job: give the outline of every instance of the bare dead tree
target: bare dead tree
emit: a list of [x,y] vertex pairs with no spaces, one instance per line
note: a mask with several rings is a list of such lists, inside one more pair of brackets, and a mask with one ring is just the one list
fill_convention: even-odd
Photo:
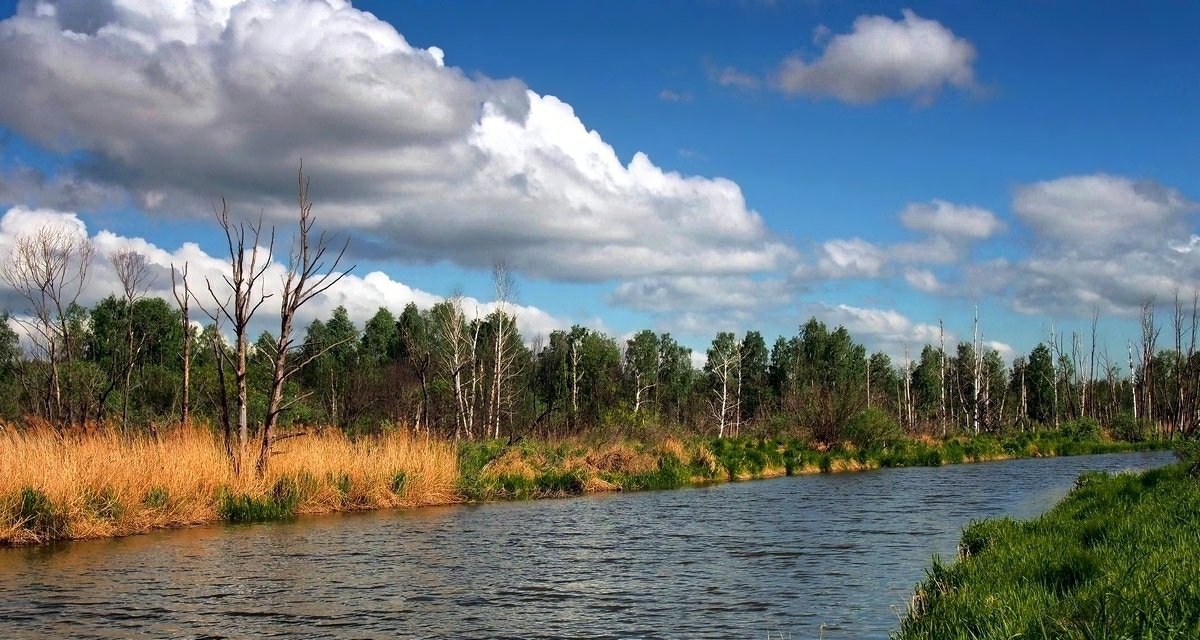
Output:
[[113,253],[110,258],[122,290],[126,316],[125,331],[125,351],[123,360],[122,383],[123,387],[122,408],[122,429],[127,431],[129,427],[129,399],[132,375],[138,356],[145,344],[144,337],[135,344],[134,325],[134,306],[153,284],[153,275],[145,256],[128,247]]
[[1200,420],[1200,374],[1196,357],[1197,353],[1197,332],[1200,327],[1200,289],[1194,289],[1188,334],[1189,338],[1183,374],[1187,381],[1186,386],[1185,405],[1181,411],[1184,415],[1182,422],[1184,437],[1190,437],[1194,434]]
[[739,412],[740,408],[736,406],[738,400],[730,385],[735,385],[739,376],[740,362],[740,344],[735,340],[732,347],[728,349],[709,351],[715,356],[710,364],[711,371],[715,379],[712,392],[713,396],[709,403],[711,415],[717,423],[718,431],[717,437],[722,438],[726,436],[726,431],[730,426],[730,416]]
[[1133,416],[1136,421],[1140,417],[1139,410],[1139,400],[1138,381],[1139,371],[1135,364],[1133,344],[1132,341],[1127,341],[1128,363],[1130,374],[1130,384],[1132,400],[1132,406]]
[[44,353],[50,365],[51,379],[46,398],[47,418],[52,422],[74,422],[75,417],[63,401],[61,365],[76,352],[67,311],[78,299],[86,285],[88,271],[96,251],[92,242],[83,234],[64,226],[46,225],[34,232],[17,236],[10,253],[0,270],[0,277],[28,303],[28,318],[15,317],[26,329],[36,349]]
[[[1096,361],[1097,339],[1097,328],[1099,316],[1099,310],[1097,306],[1093,311],[1091,326],[1091,346],[1089,358],[1089,372],[1087,380],[1087,387],[1093,387],[1096,383]],[[1097,413],[1095,408],[1096,400],[1096,395],[1094,389],[1091,394],[1093,401],[1093,413]],[[1084,405],[1085,414],[1087,409],[1087,404],[1085,400]]]
[[[903,343],[904,351],[904,373],[903,377],[904,385],[903,393],[904,401],[904,407],[901,420],[902,426],[906,429],[912,429],[914,422],[914,401],[911,387],[913,370],[908,344],[905,340]],[[943,392],[943,407],[944,405],[944,390]]]
[[581,351],[583,336],[576,340],[573,332],[568,337],[569,374],[571,405],[571,428],[576,427],[579,413],[579,405],[578,396],[579,386],[585,372],[580,367],[582,357]]
[[940,416],[942,431],[942,437],[944,440],[947,436],[948,417],[947,412],[946,377],[946,359],[944,321],[939,317],[939,364],[940,368],[939,385],[940,407]]
[[[249,325],[255,313],[271,295],[264,291],[261,280],[270,265],[274,244],[274,229],[268,230],[266,246],[262,244],[264,226],[261,217],[255,222],[234,222],[231,218],[227,201],[222,199],[220,208],[213,207],[216,219],[226,238],[231,273],[222,275],[222,280],[230,292],[222,298],[210,278],[206,278],[206,286],[214,306],[210,309],[201,304],[201,309],[219,326],[223,318],[231,323],[235,336],[234,354],[230,354],[224,349],[216,349],[218,374],[223,379],[225,366],[232,366],[236,390],[237,447],[232,460],[235,472],[240,474],[249,439],[248,416],[249,393],[248,384],[248,337]],[[222,412],[227,451],[233,451],[231,417],[228,412]]]
[[1082,347],[1082,337],[1077,331],[1072,331],[1071,356],[1072,369],[1071,374],[1072,378],[1067,385],[1067,398],[1073,417],[1079,417],[1085,414],[1087,391],[1086,382],[1084,378],[1086,366],[1086,355]]
[[281,413],[298,400],[283,401],[283,390],[285,382],[306,365],[330,350],[346,342],[349,338],[327,344],[301,361],[289,364],[289,355],[294,348],[293,325],[296,314],[300,308],[342,280],[353,268],[337,271],[348,246],[347,238],[336,252],[331,251],[331,239],[323,231],[314,238],[313,229],[316,220],[311,213],[312,205],[308,198],[309,183],[301,167],[298,176],[298,199],[299,215],[298,228],[292,239],[286,274],[283,278],[280,302],[280,328],[272,363],[272,374],[266,416],[260,436],[260,448],[256,466],[257,473],[265,471],[271,454],[272,440]]
[[865,362],[866,366],[866,374],[865,378],[866,384],[866,392],[867,408],[868,410],[872,408],[872,391],[871,358],[869,354],[868,355]]
[[979,330],[979,309],[977,303],[975,309],[973,339],[973,368],[972,407],[972,425],[974,434],[978,435],[980,431],[980,418],[981,414],[980,391],[982,376],[983,354],[983,345]]
[[226,357],[224,344],[221,336],[219,320],[214,320],[213,331],[210,336],[209,346],[214,356],[218,386],[217,399],[223,430],[223,441],[226,454],[232,462],[235,472],[240,472],[240,464],[241,456],[239,451],[235,451],[230,407],[225,364]]
[[1181,433],[1184,432],[1185,426],[1184,420],[1185,416],[1184,406],[1185,402],[1185,377],[1184,368],[1185,360],[1184,353],[1185,313],[1183,304],[1177,287],[1173,293],[1173,305],[1172,324],[1174,332],[1174,350],[1173,357],[1174,379],[1174,392],[1175,414],[1172,418],[1173,429]]
[[[189,264],[185,262],[180,273],[180,281],[177,285],[175,264],[171,263],[171,276],[172,292],[180,311],[183,332],[182,357],[182,392],[180,422],[181,426],[187,426],[190,421],[191,402],[190,393],[191,354],[192,342],[189,302],[192,294],[189,287],[188,278]],[[180,284],[182,288],[182,294],[180,290]]]
[[1050,323],[1049,344],[1051,351],[1051,362],[1053,398],[1053,402],[1052,409],[1055,429],[1060,428],[1059,415],[1059,377],[1061,350],[1059,341],[1052,322]]
[[1141,306],[1142,369],[1141,378],[1142,405],[1145,418],[1151,421],[1155,421],[1154,400],[1155,393],[1154,384],[1154,360],[1160,328],[1155,322],[1155,300],[1151,297],[1145,299]]

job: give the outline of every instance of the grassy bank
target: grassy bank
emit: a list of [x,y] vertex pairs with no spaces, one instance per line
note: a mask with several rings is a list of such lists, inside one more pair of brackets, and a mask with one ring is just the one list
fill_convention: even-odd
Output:
[[170,430],[157,440],[147,437],[124,438],[111,433],[64,436],[49,430],[0,431],[0,544],[30,544],[52,540],[122,536],[154,529],[223,521],[238,522],[287,518],[297,514],[449,503],[456,500],[457,459],[452,444],[399,434],[353,441],[335,431],[323,435],[299,437],[283,442],[264,477],[234,476],[219,439],[203,428]]
[[601,491],[667,489],[693,484],[825,472],[855,471],[894,467],[930,466],[1020,458],[1109,453],[1162,448],[1161,442],[1133,443],[1069,438],[1053,432],[1023,433],[1002,439],[988,435],[937,440],[900,439],[885,445],[863,448],[845,444],[822,450],[814,449],[807,441],[766,438],[668,439],[652,444],[625,441],[596,444],[578,441],[552,443],[524,441],[510,447],[500,442],[469,443],[461,446],[459,490],[467,500],[519,499],[562,496]]
[[1198,638],[1200,632],[1200,484],[1183,464],[1138,474],[1087,473],[1080,477],[1074,490],[1049,513],[1029,521],[1003,519],[974,522],[963,530],[959,561],[949,566],[935,560],[927,579],[917,587],[909,614],[896,636],[899,640],[926,639],[1107,638]]
[[1156,445],[1070,439],[1054,433],[1026,434],[1001,440],[990,436],[933,441],[899,440],[862,449],[847,445],[817,451],[801,440],[759,439],[665,439],[656,443],[564,441],[508,443],[501,441],[454,443],[397,433],[351,440],[336,430],[286,440],[263,477],[233,475],[217,436],[202,428],[167,430],[160,438],[122,437],[110,432],[66,436],[47,429],[0,431],[0,545],[29,544],[53,540],[122,536],[155,529],[218,522],[242,522],[281,519],[300,514],[494,500],[564,496],[603,491],[665,489],[694,484],[776,476],[908,466],[930,466],[1021,457],[1088,454],[1150,448]]

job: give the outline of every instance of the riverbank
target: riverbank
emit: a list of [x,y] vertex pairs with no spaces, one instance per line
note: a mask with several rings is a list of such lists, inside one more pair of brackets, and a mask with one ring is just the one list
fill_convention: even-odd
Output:
[[1022,434],[1001,440],[990,436],[932,441],[903,440],[869,449],[840,446],[820,452],[801,440],[755,439],[665,439],[657,443],[615,442],[476,442],[460,444],[398,432],[353,440],[334,430],[283,441],[265,476],[234,475],[217,436],[204,428],[166,430],[159,438],[119,436],[112,432],[65,436],[49,430],[0,431],[0,545],[38,544],[55,540],[124,536],[152,530],[220,522],[244,522],[282,519],[304,514],[448,504],[460,502],[557,497],[596,492],[666,489],[698,484],[796,474],[864,470],[884,467],[925,466],[1018,458],[1119,452],[1159,448],[1157,444],[1068,439],[1053,433]]
[[281,443],[264,476],[234,475],[218,436],[205,429],[193,427],[168,430],[157,439],[146,436],[122,437],[110,431],[84,435],[61,435],[48,429],[0,432],[0,545],[37,544],[59,539],[79,539],[123,536],[152,530],[212,523],[279,519],[301,514],[445,504],[460,500],[456,489],[457,459],[454,444],[400,433],[353,441],[337,431],[294,438]]
[[478,501],[566,496],[599,491],[665,489],[708,483],[807,474],[995,461],[1008,459],[1125,452],[1160,449],[1166,445],[1156,442],[1130,443],[1096,439],[1078,440],[1051,432],[1022,433],[1002,439],[988,435],[931,440],[903,439],[890,444],[866,449],[844,444],[824,450],[812,449],[806,441],[767,438],[669,439],[651,445],[625,441],[592,446],[582,442],[521,442],[511,447],[499,442],[471,443],[461,447],[459,488],[464,498]]
[[1033,520],[1017,521],[1008,518],[975,522],[963,529],[959,561],[946,565],[935,559],[927,579],[916,588],[909,613],[895,637],[899,640],[972,638],[1200,638],[1200,494],[1200,482],[1183,463],[1138,474],[1087,473],[1078,478],[1075,489],[1051,511]]

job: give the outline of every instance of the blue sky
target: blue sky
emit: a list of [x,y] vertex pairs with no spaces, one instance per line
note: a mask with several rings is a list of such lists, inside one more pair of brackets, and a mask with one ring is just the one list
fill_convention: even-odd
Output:
[[[1191,253],[1200,187],[1200,84],[1195,67],[1200,7],[1190,3],[1022,2],[982,5],[957,2],[479,2],[357,3],[290,1],[254,8],[259,26],[279,23],[317,44],[294,44],[287,28],[244,29],[248,41],[228,45],[242,9],[151,11],[123,1],[72,7],[51,2],[1,4],[0,61],[0,206],[76,213],[89,231],[147,240],[168,260],[186,240],[215,255],[221,250],[204,206],[216,194],[286,225],[286,194],[299,156],[307,153],[317,210],[350,236],[360,276],[379,270],[390,282],[341,299],[355,310],[428,302],[458,286],[482,302],[490,299],[487,263],[499,257],[515,265],[531,332],[581,321],[620,335],[645,327],[672,331],[700,350],[718,329],[790,333],[811,314],[848,326],[869,345],[895,353],[926,341],[941,318],[953,336],[969,337],[973,304],[979,301],[985,336],[1025,353],[1052,324],[1068,332],[1085,327],[1095,307],[1115,354],[1134,331],[1137,300],[1200,287],[1200,259]],[[596,145],[609,145],[629,175],[589,163]],[[182,79],[194,68],[213,69],[213,82]],[[318,61],[319,80],[289,61]],[[485,125],[488,103],[509,114]],[[640,152],[654,171],[629,169]],[[127,126],[130,113],[140,113],[146,128]],[[73,100],[96,108],[56,108]]]

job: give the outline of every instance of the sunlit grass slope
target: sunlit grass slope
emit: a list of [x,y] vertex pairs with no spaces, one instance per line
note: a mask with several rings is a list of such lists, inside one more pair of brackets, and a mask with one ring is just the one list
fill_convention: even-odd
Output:
[[280,441],[265,476],[234,474],[217,435],[201,427],[162,430],[159,436],[121,436],[109,428],[65,435],[50,428],[0,426],[0,545],[128,535],[153,529],[216,522],[243,522],[282,519],[299,514],[493,500],[536,498],[622,490],[669,489],[693,484],[809,473],[867,470],[885,467],[924,466],[1025,457],[1102,453],[1158,447],[1160,443],[1127,443],[1065,437],[1057,432],[1026,433],[1003,439],[985,436],[930,440],[866,438],[860,446],[847,443],[817,449],[804,439],[667,437],[649,443],[626,440],[494,441],[458,443],[413,435],[402,429],[379,435],[350,438],[333,428]]
[[9,428],[0,433],[0,544],[34,543],[63,538],[75,539],[126,535],[156,528],[183,526],[216,521],[247,521],[287,517],[295,514],[447,503],[458,500],[454,485],[459,474],[453,444],[398,433],[353,441],[335,431],[283,441],[264,476],[234,475],[218,438],[203,428],[167,430],[160,438],[119,436],[110,431],[80,435],[62,435],[46,428],[20,431]]
[[958,562],[948,565],[935,560],[926,580],[917,587],[909,614],[896,636],[899,640],[934,639],[1011,639],[1034,638],[1122,639],[1130,638],[1167,639],[1200,638],[1200,481],[1188,474],[1184,464],[1137,474],[1085,473],[1067,498],[1047,514],[1029,521],[1003,519],[975,522],[964,529]]

